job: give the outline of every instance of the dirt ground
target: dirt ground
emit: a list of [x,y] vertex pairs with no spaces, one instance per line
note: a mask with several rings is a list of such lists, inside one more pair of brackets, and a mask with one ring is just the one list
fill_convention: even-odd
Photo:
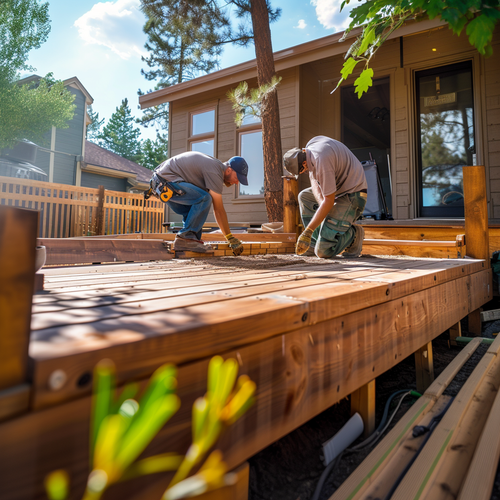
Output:
[[[350,417],[350,401],[346,398],[291,433],[260,452],[250,459],[250,500],[310,500],[315,492],[316,486],[325,467],[322,461],[322,445],[338,431]],[[343,259],[326,260],[315,258],[305,258],[292,255],[258,255],[252,256],[230,257],[193,261],[198,265],[202,262],[209,267],[227,267],[261,269],[297,265],[339,265],[347,261]],[[404,389],[416,389],[415,364],[413,354],[384,374],[376,379],[376,426],[380,422],[386,402],[392,393]],[[374,448],[370,447],[357,452],[345,454],[324,483],[319,500],[327,500]],[[433,341],[434,370],[436,378],[460,351],[462,347],[450,347],[448,342],[449,336],[447,331]],[[488,348],[482,344],[457,375],[444,393],[452,396],[456,395]],[[415,402],[415,398],[407,397],[403,402],[394,419],[384,435],[388,432]],[[500,332],[500,320],[483,323],[482,336],[494,339],[494,333]],[[500,500],[500,471],[498,471],[491,500]],[[484,310],[500,308],[499,296],[484,306]],[[467,317],[462,322],[462,336],[468,336]],[[413,259],[410,257],[400,257],[388,256],[388,258]],[[398,398],[394,399],[391,409],[395,408]]]

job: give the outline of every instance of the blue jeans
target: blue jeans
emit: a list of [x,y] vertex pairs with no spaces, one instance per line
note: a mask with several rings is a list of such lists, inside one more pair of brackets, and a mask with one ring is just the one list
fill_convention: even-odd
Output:
[[181,238],[190,239],[201,240],[202,228],[208,216],[212,201],[212,197],[207,191],[192,184],[183,182],[170,183],[177,188],[182,190],[186,193],[180,196],[174,195],[167,203],[170,208],[177,214],[182,215],[183,221],[183,228],[178,234]]
[[[347,194],[335,199],[335,203],[325,219],[314,231],[311,240],[316,256],[322,258],[332,258],[339,254],[352,244],[355,234],[355,229],[351,226],[362,214],[365,206],[367,197],[366,193],[361,192],[357,192],[352,194]],[[298,198],[302,221],[305,229],[308,225],[319,206],[310,187],[300,192]]]

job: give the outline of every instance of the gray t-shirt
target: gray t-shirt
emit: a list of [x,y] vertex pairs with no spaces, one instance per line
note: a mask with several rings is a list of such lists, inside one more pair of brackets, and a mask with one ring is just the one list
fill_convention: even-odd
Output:
[[306,157],[308,168],[314,178],[319,184],[322,194],[326,196],[337,193],[336,198],[345,194],[354,193],[367,188],[367,184],[363,167],[360,162],[348,148],[342,143],[333,139],[323,136],[317,136],[310,140],[306,146]]
[[155,169],[158,174],[167,181],[174,182],[184,181],[206,190],[214,191],[214,192],[222,195],[224,179],[223,175],[226,167],[221,161],[206,154],[194,151],[188,151],[175,156],[163,162]]

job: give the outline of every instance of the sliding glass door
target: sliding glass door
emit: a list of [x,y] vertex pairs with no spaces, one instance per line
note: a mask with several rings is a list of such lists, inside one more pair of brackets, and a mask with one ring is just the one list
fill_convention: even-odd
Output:
[[471,62],[466,62],[416,73],[417,105],[418,171],[420,191],[419,204],[419,216],[424,217],[436,217],[443,218],[464,216],[462,166],[475,164],[474,116]]

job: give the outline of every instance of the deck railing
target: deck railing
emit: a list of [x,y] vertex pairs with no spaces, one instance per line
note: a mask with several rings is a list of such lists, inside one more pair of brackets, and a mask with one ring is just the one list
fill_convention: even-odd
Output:
[[56,238],[113,234],[122,234],[138,232],[153,233],[163,233],[164,206],[161,201],[154,199],[144,200],[143,194],[105,190],[102,186],[97,189],[6,177],[0,177],[0,204],[40,211],[39,228],[39,238]]

